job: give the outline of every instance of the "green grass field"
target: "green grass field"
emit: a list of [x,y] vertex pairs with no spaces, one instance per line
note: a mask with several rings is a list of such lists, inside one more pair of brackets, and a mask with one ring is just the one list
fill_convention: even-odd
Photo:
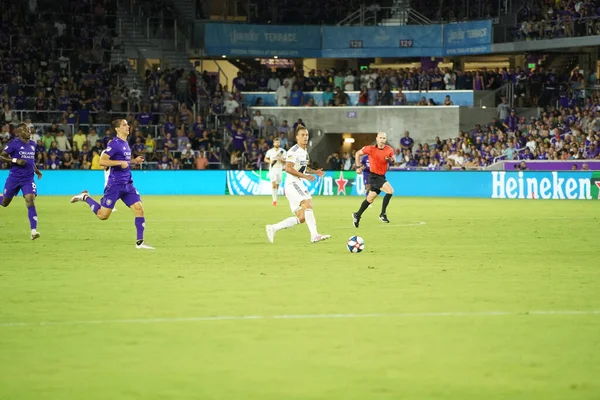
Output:
[[[359,198],[314,198],[319,231],[334,235],[330,241],[311,245],[306,225],[277,233],[275,244],[267,243],[264,227],[291,215],[285,198],[273,209],[269,197],[145,197],[148,243],[158,248],[153,252],[136,251],[132,213],[121,204],[109,221],[98,221],[84,204],[69,204],[67,198],[40,197],[37,203],[42,239],[30,242],[26,211],[21,198],[0,214],[0,400],[226,399],[230,400],[357,399],[599,399],[600,393],[600,270],[597,256],[600,214],[597,202],[416,199],[394,197],[387,212],[392,224],[384,225],[377,219],[380,203],[366,212],[358,231],[351,227],[350,214],[361,203]],[[366,239],[366,250],[352,255],[345,248],[346,239],[357,232]]]

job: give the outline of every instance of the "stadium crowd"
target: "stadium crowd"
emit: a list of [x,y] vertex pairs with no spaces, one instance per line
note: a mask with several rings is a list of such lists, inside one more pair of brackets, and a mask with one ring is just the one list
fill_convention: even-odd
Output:
[[[583,76],[576,69],[569,74],[559,74],[554,71],[497,68],[463,72],[447,69],[383,69],[310,71],[306,76],[301,70],[240,72],[229,88],[218,83],[215,75],[203,72],[156,68],[145,72],[146,97],[140,87],[124,87],[121,77],[127,73],[126,65],[110,58],[116,31],[114,15],[116,7],[115,0],[92,0],[85,2],[70,0],[57,5],[49,1],[10,4],[1,21],[0,38],[0,141],[4,144],[13,137],[13,127],[22,120],[34,127],[33,139],[38,143],[37,160],[39,169],[99,169],[99,155],[114,135],[107,123],[118,116],[126,117],[132,129],[131,144],[135,156],[141,155],[148,161],[143,168],[174,169],[236,168],[243,169],[260,169],[265,152],[278,137],[284,149],[294,144],[293,129],[300,121],[278,121],[260,114],[249,115],[241,92],[262,91],[275,92],[277,104],[295,106],[348,105],[350,91],[360,91],[356,105],[408,105],[404,90],[420,90],[423,94],[419,105],[436,105],[424,95],[428,90],[451,90],[458,89],[493,90],[510,83],[515,85],[516,105],[521,106],[544,106],[548,111],[541,120],[526,121],[509,111],[506,100],[499,105],[499,118],[470,132],[462,132],[455,138],[428,144],[415,144],[408,134],[396,147],[396,168],[481,168],[499,159],[578,159],[598,158],[600,121],[596,114],[600,96],[594,89],[596,75]],[[155,2],[141,2],[140,13],[152,13],[157,11]],[[317,91],[321,93],[321,101],[305,101],[304,93]],[[328,167],[337,166],[339,156],[331,156]],[[346,167],[353,158],[347,156],[341,167]],[[444,104],[452,104],[451,95]],[[175,12],[164,4],[168,13]]]
[[559,0],[550,2],[537,0],[525,3],[518,11],[517,18],[518,25],[513,29],[513,37],[522,40],[550,39],[564,37],[576,37],[600,34],[600,0],[570,1]]
[[[429,69],[409,68],[396,70],[368,68],[361,72],[337,70],[311,70],[306,76],[300,71],[279,74],[266,71],[244,73],[240,72],[232,82],[232,96],[240,98],[242,92],[274,92],[276,105],[283,106],[404,105],[410,104],[403,91],[418,91],[424,94],[416,105],[436,105],[431,99],[427,99],[426,92],[436,90],[496,90],[508,84],[514,84],[518,106],[539,106],[544,107],[552,104],[561,97],[583,96],[580,93],[596,84],[596,73],[585,76],[576,70],[561,75],[554,70],[547,71],[542,67],[531,70],[518,68],[513,69],[505,68],[484,68],[480,70],[462,72],[457,70],[434,68]],[[352,102],[347,94],[352,91],[359,91],[357,102]],[[263,105],[263,98],[257,97],[255,105]],[[322,92],[319,95],[306,96],[311,92]],[[217,101],[215,107],[222,107],[221,103]],[[451,99],[444,104],[451,104]]]

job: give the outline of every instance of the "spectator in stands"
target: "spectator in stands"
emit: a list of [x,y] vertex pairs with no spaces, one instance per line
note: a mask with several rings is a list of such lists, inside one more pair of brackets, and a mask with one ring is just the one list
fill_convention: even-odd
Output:
[[282,106],[287,106],[289,97],[290,96],[289,83],[287,80],[283,85],[278,87],[275,94],[276,102],[277,106],[284,107]]
[[225,110],[225,115],[230,116],[238,113],[238,108],[239,110],[240,105],[237,101],[233,99],[233,97],[230,93],[227,97],[227,100],[223,103]]
[[64,131],[63,129],[59,130],[57,135],[55,139],[56,140],[57,148],[62,152],[70,152],[71,150],[71,145],[69,139],[65,136]]

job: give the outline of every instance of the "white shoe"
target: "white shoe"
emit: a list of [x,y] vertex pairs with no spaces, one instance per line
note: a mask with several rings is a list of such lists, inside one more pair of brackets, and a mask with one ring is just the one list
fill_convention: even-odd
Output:
[[331,238],[331,235],[324,235],[318,234],[318,235],[312,238],[311,241],[313,243],[314,243],[326,240]]
[[40,233],[35,230],[35,229],[31,231],[31,235],[30,236],[31,240],[35,240],[39,238],[40,237]]
[[85,199],[88,195],[89,197],[89,192],[86,190],[84,190],[78,195],[72,197],[70,201],[70,203],[74,203],[82,201],[85,201]]
[[268,239],[270,243],[274,243],[275,230],[274,230],[272,225],[266,225],[266,232]]
[[136,243],[136,249],[153,250],[155,250],[155,248],[148,245],[144,242],[142,242],[142,243],[138,245]]

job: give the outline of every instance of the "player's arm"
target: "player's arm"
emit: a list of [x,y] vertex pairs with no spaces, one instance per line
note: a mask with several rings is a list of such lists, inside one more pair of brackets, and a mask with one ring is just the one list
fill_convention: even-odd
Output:
[[42,175],[41,171],[40,171],[34,161],[34,172],[36,175],[38,179],[38,180],[42,179]]
[[99,164],[103,167],[108,167],[119,166],[123,168],[127,168],[128,166],[128,162],[126,161],[111,160],[109,155],[104,152],[103,153],[100,158]]
[[324,176],[324,172],[323,169],[320,169],[316,170],[311,168],[307,166],[305,170],[306,174],[314,174],[320,177]]
[[291,162],[287,161],[285,167],[285,172],[300,179],[305,179],[310,181],[314,181],[315,180],[314,176],[303,173],[298,171],[294,168],[295,164],[294,162]]
[[11,158],[9,154],[4,150],[0,153],[0,161],[3,161],[9,163],[16,164],[20,166],[22,166],[26,165],[26,161],[21,159],[13,158]]
[[360,170],[364,169],[364,168],[361,163],[361,158],[364,154],[362,150],[363,149],[361,149],[357,151],[355,155],[355,165],[358,172],[359,168]]

